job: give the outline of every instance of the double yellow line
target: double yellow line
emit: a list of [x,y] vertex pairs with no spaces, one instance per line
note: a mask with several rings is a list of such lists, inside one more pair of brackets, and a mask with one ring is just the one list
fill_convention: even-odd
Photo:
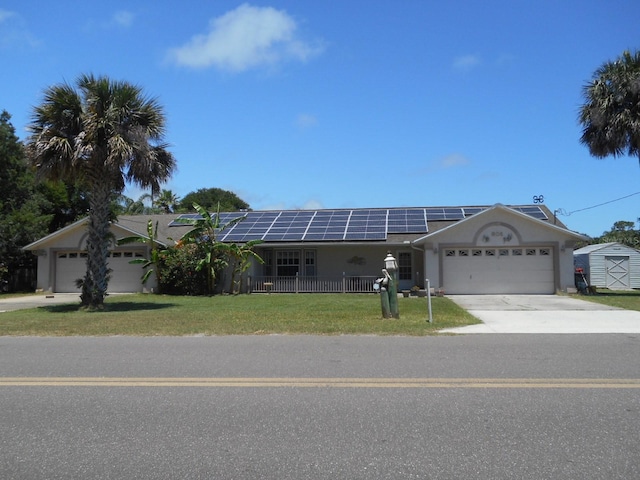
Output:
[[268,378],[227,378],[223,377],[215,378],[143,377],[139,378],[113,377],[0,377],[0,387],[137,387],[193,387],[216,388],[228,387],[243,388],[392,388],[400,389],[414,388],[496,388],[513,389],[517,388],[552,389],[640,389],[640,379],[591,379],[557,378],[540,379],[534,378]]

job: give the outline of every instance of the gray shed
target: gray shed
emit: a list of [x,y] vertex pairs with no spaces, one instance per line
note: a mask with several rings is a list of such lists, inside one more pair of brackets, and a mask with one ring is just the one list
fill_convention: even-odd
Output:
[[583,269],[588,285],[600,288],[606,288],[614,290],[627,290],[640,288],[640,251],[616,242],[590,245],[574,251],[574,267]]

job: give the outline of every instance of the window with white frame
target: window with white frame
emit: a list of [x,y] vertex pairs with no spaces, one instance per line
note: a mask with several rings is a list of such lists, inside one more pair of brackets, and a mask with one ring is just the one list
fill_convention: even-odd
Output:
[[316,250],[304,250],[305,262],[305,267],[304,276],[316,276]]
[[276,252],[276,276],[294,276],[300,272],[300,250],[282,250]]

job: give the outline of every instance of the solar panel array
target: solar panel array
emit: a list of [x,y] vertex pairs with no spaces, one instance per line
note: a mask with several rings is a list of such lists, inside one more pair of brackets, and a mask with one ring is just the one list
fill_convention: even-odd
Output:
[[[461,220],[484,210],[489,207],[440,207],[436,208],[409,208],[334,210],[300,210],[229,212],[220,213],[220,225],[224,225],[241,216],[243,220],[219,231],[218,240],[225,242],[236,242],[241,243],[258,239],[271,242],[328,241],[363,241],[386,240],[388,234],[428,233],[428,222]],[[546,220],[547,216],[539,206],[522,206],[511,208],[538,219]],[[200,218],[200,214],[182,214],[168,226],[182,226]]]

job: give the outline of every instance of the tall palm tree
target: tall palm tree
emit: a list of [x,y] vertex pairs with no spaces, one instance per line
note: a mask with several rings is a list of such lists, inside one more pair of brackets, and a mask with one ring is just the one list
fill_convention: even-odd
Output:
[[108,278],[109,218],[109,206],[114,197],[122,192],[127,181],[157,191],[160,184],[168,179],[175,168],[175,161],[164,142],[165,117],[162,108],[155,98],[146,97],[140,87],[121,81],[113,81],[105,76],[82,75],[77,81],[76,88],[66,83],[52,86],[45,90],[42,104],[34,108],[28,143],[31,161],[37,168],[37,173],[40,178],[81,180],[89,196],[89,207],[87,272],[83,280],[82,304],[91,308],[101,308],[107,291]]
[[640,51],[633,53],[625,51],[617,60],[604,63],[594,74],[592,80],[583,87],[583,96],[585,100],[579,111],[579,121],[583,128],[583,132],[580,141],[589,148],[591,154],[600,158],[611,155],[615,157],[627,155],[640,157]]
[[178,196],[170,190],[163,189],[155,199],[154,203],[154,207],[158,208],[164,213],[173,213],[175,210],[179,202]]

